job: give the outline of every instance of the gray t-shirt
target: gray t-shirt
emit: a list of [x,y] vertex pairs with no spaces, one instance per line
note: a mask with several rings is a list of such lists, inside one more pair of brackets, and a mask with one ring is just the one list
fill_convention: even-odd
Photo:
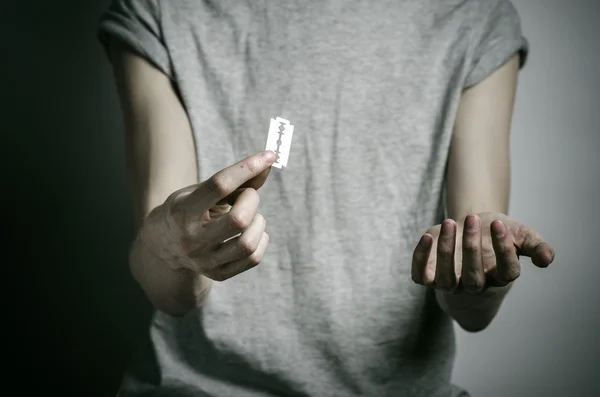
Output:
[[215,284],[205,305],[179,320],[157,312],[150,327],[150,340],[132,364],[123,382],[119,396],[317,397],[390,396],[450,397],[468,395],[450,384],[455,348],[452,320],[439,309],[431,290],[413,283],[410,272],[412,251],[422,232],[443,220],[444,175],[453,125],[461,92],[485,78],[520,50],[524,61],[528,46],[521,33],[519,17],[509,0],[169,0],[115,0],[100,22],[100,38],[105,46],[110,37],[120,39],[174,80],[193,127],[201,181],[221,169],[265,147],[270,118],[283,117],[295,126],[287,169],[273,169],[261,193],[260,209],[267,221],[271,241],[262,265],[225,282]]

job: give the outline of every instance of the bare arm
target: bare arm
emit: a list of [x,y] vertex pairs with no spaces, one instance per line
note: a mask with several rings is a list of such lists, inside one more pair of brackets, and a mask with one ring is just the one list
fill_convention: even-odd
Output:
[[449,214],[452,219],[460,219],[470,213],[491,212],[507,213],[510,193],[510,173],[509,140],[518,74],[518,56],[516,56],[482,82],[464,92],[459,107],[452,138],[447,175],[448,199],[447,203]]
[[[479,84],[465,91],[460,103],[451,145],[447,177],[448,196],[447,203],[450,219],[461,220],[470,214],[489,212],[508,213],[510,189],[509,134],[511,125],[518,74],[518,56],[514,56],[510,61]],[[439,305],[464,328],[471,331],[484,329],[494,318],[510,286],[499,288],[490,288],[480,296],[464,294],[452,295],[436,290]]]
[[138,227],[153,208],[163,203],[170,194],[179,189],[198,182],[197,165],[191,128],[187,115],[175,91],[169,78],[142,58],[128,51],[117,41],[112,41],[111,46],[111,55],[113,62],[113,69],[125,124],[127,159],[128,170],[133,193],[136,220]]
[[[187,115],[169,78],[142,58],[131,53],[118,42],[113,40],[111,47],[114,75],[119,95],[125,125],[127,165],[134,202],[135,220],[138,228],[153,209],[162,204],[170,194],[182,188],[198,183],[197,162],[191,126]],[[210,279],[184,271],[175,271],[154,262],[159,260],[142,249],[140,239],[136,239],[131,249],[130,264],[133,275],[143,288],[155,307],[172,315],[183,315],[192,307],[201,302],[210,288]]]

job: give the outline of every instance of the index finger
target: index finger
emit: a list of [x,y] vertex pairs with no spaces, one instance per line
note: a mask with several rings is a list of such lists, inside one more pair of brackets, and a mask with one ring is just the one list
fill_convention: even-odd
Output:
[[[276,154],[272,151],[264,151],[248,157],[216,173],[210,178],[199,185],[197,189],[185,198],[184,200],[190,203],[191,211],[198,213],[203,213],[210,208],[219,202],[224,200],[228,196],[244,185],[259,185],[251,187],[257,189],[264,183],[270,167],[276,159]],[[253,181],[254,177],[258,179]]]

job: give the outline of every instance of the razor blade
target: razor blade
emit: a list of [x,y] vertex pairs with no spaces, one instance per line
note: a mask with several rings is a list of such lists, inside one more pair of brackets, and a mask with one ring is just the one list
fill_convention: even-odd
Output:
[[294,129],[294,127],[288,120],[278,117],[274,119],[270,119],[270,126],[265,150],[270,150],[276,153],[277,157],[276,161],[271,166],[281,169],[287,166]]

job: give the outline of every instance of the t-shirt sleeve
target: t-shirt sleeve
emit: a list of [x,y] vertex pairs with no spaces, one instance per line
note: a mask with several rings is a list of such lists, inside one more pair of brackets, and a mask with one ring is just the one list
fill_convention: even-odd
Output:
[[465,82],[465,88],[472,86],[480,82],[511,59],[517,52],[520,56],[520,69],[525,65],[529,51],[529,45],[527,40],[522,34],[520,18],[513,4],[508,0],[496,0],[493,8],[488,12],[474,38],[474,49],[471,61],[471,67]]
[[98,37],[110,60],[110,54],[108,47],[110,40],[115,39],[119,40],[132,51],[147,60],[168,76],[172,77],[170,58],[161,33],[159,0],[112,0],[108,10],[101,16],[98,31]]

